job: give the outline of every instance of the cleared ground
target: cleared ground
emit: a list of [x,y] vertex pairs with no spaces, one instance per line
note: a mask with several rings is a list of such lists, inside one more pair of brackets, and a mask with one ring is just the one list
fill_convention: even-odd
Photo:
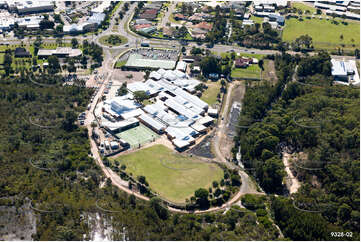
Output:
[[145,126],[141,124],[139,126],[132,128],[122,132],[116,134],[117,137],[124,140],[128,142],[132,148],[137,148],[142,145],[152,141],[160,136]]
[[194,195],[195,190],[202,187],[208,189],[213,181],[220,181],[223,176],[223,170],[214,164],[204,162],[191,157],[186,157],[179,154],[175,153],[170,149],[162,145],[154,145],[154,146],[126,155],[115,158],[119,161],[120,165],[125,164],[126,166],[126,171],[134,177],[141,175],[145,176],[151,188],[165,198],[173,202],[182,203],[186,201],[184,200]]
[[221,84],[220,81],[216,81],[218,82],[209,82],[205,84],[209,87],[202,93],[202,95],[200,99],[204,101],[210,105],[217,103],[217,96],[220,91]]
[[[287,19],[284,27],[282,39],[284,41],[291,42],[302,35],[306,35],[307,34],[312,37],[315,49],[334,49],[338,47],[342,44],[345,45],[344,49],[349,48],[355,48],[351,45],[359,46],[360,42],[360,22],[347,21],[347,25],[341,23],[341,19],[336,19],[339,24],[333,24],[330,16],[330,20],[322,19],[308,19],[304,18],[304,20],[300,21],[294,18]],[[339,38],[342,34],[344,38]]]

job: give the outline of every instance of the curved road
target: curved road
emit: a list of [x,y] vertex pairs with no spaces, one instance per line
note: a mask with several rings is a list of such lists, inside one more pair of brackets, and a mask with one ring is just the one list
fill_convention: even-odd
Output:
[[265,195],[265,193],[258,192],[256,188],[256,186],[245,171],[240,170],[240,167],[239,167],[232,163],[228,161],[220,149],[221,145],[221,136],[228,133],[225,130],[227,121],[228,113],[229,106],[231,105],[230,101],[231,101],[232,90],[234,86],[234,83],[230,83],[229,88],[228,86],[227,94],[223,110],[223,113],[219,116],[224,117],[224,118],[220,120],[218,127],[216,128],[214,140],[213,144],[216,155],[217,160],[218,160],[225,164],[230,168],[233,169],[238,169],[239,171],[239,175],[241,176],[242,184],[238,195],[239,197],[244,194],[260,194]]
[[[90,138],[91,152],[95,160],[102,170],[107,178],[109,178],[115,186],[129,194],[133,194],[139,199],[149,200],[149,198],[134,192],[128,188],[128,182],[123,180],[109,168],[104,166],[96,144],[91,137],[92,133],[92,129],[91,124],[95,117],[93,112],[99,99],[100,99],[104,91],[106,84],[112,76],[114,63],[115,64],[116,60],[112,55],[111,50],[120,51],[124,51],[135,46],[143,41],[149,41],[149,39],[134,33],[129,29],[129,23],[133,16],[135,7],[138,5],[133,2],[123,19],[119,22],[118,31],[112,31],[115,24],[114,17],[111,20],[109,28],[98,35],[95,40],[96,43],[103,47],[105,56],[102,67],[99,68],[99,73],[105,76],[104,81],[93,101],[91,104],[91,109],[87,113],[85,122],[88,132]],[[227,202],[220,207],[214,207],[204,211],[196,211],[193,213],[202,213],[216,211],[224,209],[228,207],[232,204],[238,201],[241,196],[248,193],[257,194],[265,194],[256,191],[255,186],[247,174],[232,163],[228,162],[220,150],[220,136],[225,134],[224,129],[226,125],[224,120],[221,120],[216,132],[214,145],[216,153],[217,160],[231,168],[235,168],[239,170],[239,174],[242,180],[242,184],[239,192]],[[215,45],[211,51],[223,52],[232,50],[245,53],[266,54],[274,54],[280,52],[273,50],[268,50],[248,49],[236,46],[222,45]],[[128,43],[112,48],[99,43],[99,38],[110,34],[120,34],[124,36],[128,39]],[[152,45],[170,46],[179,48],[180,44],[175,40],[157,40],[150,40]],[[227,113],[230,101],[233,85],[231,84],[227,93],[226,101],[222,116],[227,117]],[[24,42],[25,43],[33,41],[34,39],[26,38],[23,40],[12,39],[8,40],[0,40],[0,43],[8,44],[12,44]],[[87,39],[91,41],[94,36],[77,36],[76,38],[81,41]],[[188,213],[190,212],[172,208],[168,208],[170,211]],[[56,42],[55,38],[49,37],[43,42]],[[117,16],[123,4],[121,4],[113,16],[116,16]],[[71,40],[73,36],[67,36],[62,39]],[[190,46],[197,46],[197,43],[190,43]]]

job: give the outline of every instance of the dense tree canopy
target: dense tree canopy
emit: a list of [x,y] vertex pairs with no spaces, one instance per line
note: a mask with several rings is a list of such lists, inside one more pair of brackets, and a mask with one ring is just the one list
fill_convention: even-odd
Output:
[[[359,123],[359,90],[341,85],[331,87],[330,68],[330,58],[327,53],[322,52],[314,56],[287,61],[286,56],[275,58],[278,80],[276,85],[263,84],[252,87],[247,87],[240,122],[241,126],[239,138],[236,143],[241,146],[242,158],[248,162],[244,165],[249,168],[249,172],[256,177],[262,187],[266,192],[284,194],[285,186],[285,168],[282,161],[282,153],[286,147],[289,152],[297,155],[294,160],[290,160],[292,172],[302,185],[297,192],[288,198],[274,198],[272,204],[276,221],[286,236],[294,240],[331,240],[330,231],[353,231],[352,240],[357,240],[359,236],[359,166],[360,153],[359,146],[360,136]],[[297,75],[293,77],[292,70],[298,61]],[[317,213],[311,213],[306,211],[321,211]]]
[[[109,184],[104,178],[101,171],[89,154],[90,149],[87,130],[75,125],[74,120],[77,114],[85,110],[93,90],[75,86],[62,86],[62,78],[55,75],[31,76],[32,80],[49,86],[40,86],[30,81],[30,77],[25,73],[23,77],[0,79],[0,171],[7,176],[0,176],[0,204],[2,208],[7,197],[18,197],[18,207],[26,202],[26,198],[31,199],[33,208],[56,211],[51,213],[30,212],[36,213],[37,221],[36,235],[32,236],[34,240],[78,240],[89,239],[93,230],[92,223],[86,219],[89,215],[95,218],[97,213],[113,227],[112,240],[122,240],[124,235],[130,240],[223,240],[227,239],[240,240],[275,240],[279,235],[275,227],[266,227],[254,213],[248,210],[221,212],[200,215],[171,213],[165,209],[159,199],[154,198],[147,202],[135,199],[134,195],[128,195]],[[53,128],[42,129],[28,122],[30,116],[35,124],[54,126]],[[110,215],[99,208],[118,211]],[[53,172],[42,170],[35,167],[52,168]],[[100,186],[104,181],[106,185],[101,189]],[[14,202],[5,206],[15,206]],[[32,157],[32,164],[28,161]]]

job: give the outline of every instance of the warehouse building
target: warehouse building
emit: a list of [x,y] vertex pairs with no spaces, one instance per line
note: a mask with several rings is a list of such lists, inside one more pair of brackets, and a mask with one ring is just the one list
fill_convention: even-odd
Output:
[[349,84],[359,85],[360,81],[358,70],[356,63],[354,60],[347,60],[349,61],[331,59],[332,69],[331,68],[331,73],[335,80],[336,81],[338,81],[338,83],[342,83]]

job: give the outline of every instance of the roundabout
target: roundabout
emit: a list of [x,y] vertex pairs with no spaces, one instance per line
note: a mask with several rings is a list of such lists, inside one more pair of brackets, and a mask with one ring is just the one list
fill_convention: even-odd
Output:
[[117,34],[109,34],[111,35],[106,35],[99,37],[98,42],[103,46],[109,47],[110,48],[114,47],[118,47],[127,43],[128,41],[129,40],[125,37],[121,35]]

